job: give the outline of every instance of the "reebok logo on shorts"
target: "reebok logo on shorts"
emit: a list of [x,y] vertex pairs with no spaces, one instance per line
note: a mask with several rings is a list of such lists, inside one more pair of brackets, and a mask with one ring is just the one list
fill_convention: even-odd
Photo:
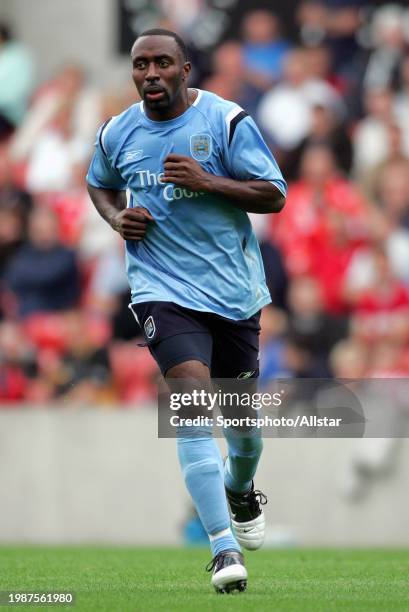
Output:
[[146,320],[144,324],[144,328],[147,339],[151,339],[155,336],[156,329],[153,317],[149,316]]
[[254,371],[249,371],[240,373],[237,377],[238,380],[242,380],[250,378],[256,373],[256,370],[252,370]]

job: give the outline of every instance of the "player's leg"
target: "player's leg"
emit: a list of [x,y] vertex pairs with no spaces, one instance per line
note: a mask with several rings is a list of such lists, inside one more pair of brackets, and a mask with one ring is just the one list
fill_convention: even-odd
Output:
[[[252,427],[244,428],[224,427],[223,431],[227,444],[228,450],[228,454],[225,464],[225,485],[228,490],[241,495],[247,492],[251,489],[252,484],[262,452],[263,446],[263,442],[260,429]],[[238,381],[234,379],[234,389],[251,396],[257,392],[257,378],[255,377],[244,381]],[[257,416],[251,407],[242,409],[239,414],[231,409],[227,412],[225,410],[225,416],[231,417],[246,416],[253,418]]]
[[256,550],[262,546],[265,536],[265,517],[261,507],[267,502],[266,496],[260,491],[254,489],[254,479],[261,454],[263,445],[260,430],[254,430],[239,433],[230,427],[224,429],[225,436],[228,447],[228,456],[225,463],[225,483],[226,493],[232,516],[232,523],[236,537],[241,546],[249,550]]
[[[257,391],[257,381],[259,370],[259,312],[249,319],[244,321],[233,321],[218,317],[214,319],[213,348],[211,371],[212,378],[230,379],[235,389],[240,388],[243,392],[251,394]],[[263,446],[260,429],[250,429],[246,432],[230,427],[225,428],[224,432],[228,446],[228,456],[225,466],[225,483],[228,490],[240,494],[247,492],[251,487],[252,481],[256,472]],[[255,417],[254,412],[250,409],[249,416]],[[229,414],[226,416],[239,416],[236,414]]]
[[[213,560],[208,567],[209,571],[213,570],[212,583],[218,591],[245,590],[247,574],[238,543],[231,530],[229,513],[225,494],[222,457],[213,437],[210,429],[202,428],[185,427],[179,428],[177,441],[179,459],[186,485],[204,527],[209,537]],[[165,379],[171,387],[181,379],[185,383],[177,386],[179,392],[189,393],[195,388],[211,390],[209,368],[200,361],[192,360],[178,364],[166,372]]]
[[[225,488],[232,515],[232,522],[236,536],[240,544],[246,548],[252,550],[259,548],[264,541],[265,527],[265,518],[260,506],[266,503],[266,498],[261,492],[254,489],[254,478],[263,448],[261,430],[256,428],[248,428],[247,431],[226,427],[224,433],[228,448],[228,454],[225,464]],[[256,392],[259,369],[258,357],[259,351],[259,312],[246,321],[232,321],[219,318],[215,321],[212,363],[212,378],[234,379],[236,392],[238,384],[245,394]],[[250,416],[255,417],[254,412]]]
[[[223,464],[219,449],[214,440],[211,429],[204,427],[180,427],[177,433],[178,456],[187,488],[191,496],[203,525],[209,536],[213,557],[222,551],[231,549],[241,551],[230,529],[230,519],[225,496],[223,473]],[[207,366],[197,360],[191,360],[179,364],[171,368],[166,372],[165,379],[172,389],[173,383],[182,380],[183,384],[177,386],[179,392],[189,393],[195,388],[210,390],[210,373]]]
[[[212,583],[219,590],[245,587],[247,573],[244,567],[239,545],[231,531],[229,514],[224,486],[222,458],[209,429],[180,428],[177,435],[178,455],[186,484],[204,527],[208,534],[214,559]],[[180,390],[180,385],[185,386],[188,393],[194,385],[210,387],[210,367],[213,339],[203,319],[203,314],[182,308],[174,304],[161,302],[133,305],[132,309],[144,334],[151,352],[158,364],[170,389],[173,380]]]

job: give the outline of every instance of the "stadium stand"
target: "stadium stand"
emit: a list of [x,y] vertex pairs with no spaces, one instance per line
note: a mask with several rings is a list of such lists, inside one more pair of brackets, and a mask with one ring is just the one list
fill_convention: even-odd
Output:
[[[211,74],[198,70],[198,85],[237,100],[256,118],[290,185],[286,210],[274,218],[253,219],[266,263],[267,280],[274,302],[263,312],[262,383],[276,376],[332,376],[347,371],[349,376],[409,375],[409,118],[407,101],[409,88],[409,39],[397,6],[362,12],[357,5],[301,2],[296,13],[297,37],[286,36],[279,15],[257,9],[244,16],[238,39],[225,41],[207,55],[207,65],[212,67]],[[36,82],[30,97],[35,53],[10,40],[6,25],[0,27],[0,43],[25,66],[26,79],[15,102],[18,117],[13,118],[0,96],[0,394],[2,408],[22,402],[94,402],[132,407],[155,394],[156,367],[147,349],[139,346],[135,326],[126,306],[129,298],[123,270],[123,251],[114,234],[95,213],[85,190],[84,178],[97,125],[136,100],[136,93],[98,90],[89,85],[83,66],[68,63],[44,82]],[[378,65],[388,66],[379,81]]]

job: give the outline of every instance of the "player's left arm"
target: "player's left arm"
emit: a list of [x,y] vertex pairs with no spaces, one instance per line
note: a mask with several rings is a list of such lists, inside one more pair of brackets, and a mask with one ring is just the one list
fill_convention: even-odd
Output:
[[167,155],[164,165],[164,175],[163,182],[172,183],[186,187],[194,191],[202,191],[225,197],[230,200],[233,205],[247,212],[260,213],[269,213],[280,212],[285,205],[286,184],[276,163],[253,120],[245,113],[239,109],[238,115],[233,118],[228,130],[225,156],[226,160],[226,166],[232,178],[216,175],[206,172],[200,164],[190,157],[174,154]]
[[169,154],[164,165],[164,177],[161,182],[171,183],[185,187],[195,191],[203,191],[226,197],[236,206],[247,212],[260,213],[272,213],[281,211],[285,203],[285,197],[274,184],[264,180],[253,180],[241,181],[211,174],[205,171],[198,162],[189,157],[173,154]]

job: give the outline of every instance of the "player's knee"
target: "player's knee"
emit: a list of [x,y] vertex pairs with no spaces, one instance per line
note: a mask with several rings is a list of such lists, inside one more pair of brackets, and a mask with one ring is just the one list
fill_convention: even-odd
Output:
[[190,381],[196,381],[200,382],[210,380],[210,375],[209,368],[203,363],[197,360],[189,360],[171,367],[166,373],[166,379],[187,379]]

